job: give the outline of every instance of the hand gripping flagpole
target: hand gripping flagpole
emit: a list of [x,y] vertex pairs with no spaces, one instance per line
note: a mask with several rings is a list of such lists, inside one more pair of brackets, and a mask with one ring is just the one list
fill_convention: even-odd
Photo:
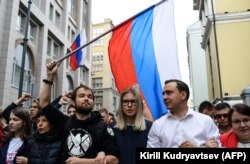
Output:
[[98,36],[87,43],[72,51],[66,54],[65,55],[64,57],[56,61],[55,64],[58,63],[59,63],[66,59],[76,52],[84,48],[101,38],[111,32],[114,31],[130,21],[135,18],[136,18],[145,12],[158,5],[159,5],[164,2],[168,0],[163,0],[159,2],[158,3],[151,6],[145,9],[134,16],[133,16],[119,24],[113,27],[109,30]]

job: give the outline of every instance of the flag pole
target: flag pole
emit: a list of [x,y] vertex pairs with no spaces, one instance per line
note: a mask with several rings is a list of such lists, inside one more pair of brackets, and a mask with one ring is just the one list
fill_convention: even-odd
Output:
[[95,38],[91,40],[87,43],[70,52],[66,54],[65,55],[64,57],[56,61],[56,63],[59,63],[66,59],[76,52],[86,47],[99,39],[103,37],[109,33],[113,31],[114,31],[130,21],[135,18],[136,18],[145,12],[162,3],[168,0],[163,0],[147,8],[133,16],[124,21],[117,25],[113,27],[109,30],[103,33]]
[[97,37],[93,39],[87,43],[70,52],[68,53],[62,58],[56,61],[56,63],[62,62],[63,60],[69,57],[76,52],[86,47],[102,37],[106,35],[111,32],[112,32],[112,30],[113,28],[105,32]]
[[18,97],[19,99],[22,95],[23,87],[23,83],[25,68],[25,59],[27,51],[27,50],[28,34],[29,36],[28,32],[30,20],[30,16],[32,0],[29,0],[28,2],[27,15],[26,19],[25,34],[23,40],[23,50],[22,55],[21,70],[20,75],[19,86]]

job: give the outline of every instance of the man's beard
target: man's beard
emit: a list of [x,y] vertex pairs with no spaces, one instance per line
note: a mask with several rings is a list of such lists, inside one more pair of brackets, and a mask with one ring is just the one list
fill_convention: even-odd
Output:
[[92,107],[86,107],[76,106],[75,110],[76,108],[76,113],[83,114],[83,115],[87,115],[91,113],[92,109]]

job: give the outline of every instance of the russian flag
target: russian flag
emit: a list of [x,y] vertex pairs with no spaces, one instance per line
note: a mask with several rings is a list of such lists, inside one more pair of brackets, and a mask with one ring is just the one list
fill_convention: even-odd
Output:
[[[86,54],[85,49],[84,47],[83,49],[81,49],[77,51],[73,54],[70,56],[70,60],[69,65],[73,71],[74,71],[83,64],[84,55]],[[71,50],[73,51],[78,48],[82,45],[86,43],[86,36],[85,29],[83,29],[77,36],[75,40],[74,41],[71,46]]]
[[164,114],[168,112],[163,102],[162,90],[165,80],[172,79],[181,79],[177,50],[175,28],[174,21],[173,0],[164,0],[157,4],[152,6],[116,27],[114,27],[112,37],[109,42],[109,58],[112,72],[114,76],[116,85],[119,93],[121,93],[124,89],[138,85],[141,93],[149,109],[150,117],[153,120],[157,119]]

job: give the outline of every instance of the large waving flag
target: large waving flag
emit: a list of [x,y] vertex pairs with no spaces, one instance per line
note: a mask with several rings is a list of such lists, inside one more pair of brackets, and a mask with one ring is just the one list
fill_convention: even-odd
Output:
[[[69,65],[73,71],[74,71],[83,64],[84,55],[86,55],[86,49],[84,48],[82,49],[81,49],[77,51],[73,54],[70,56],[70,60]],[[85,29],[83,29],[77,36],[75,40],[74,41],[71,46],[71,50],[73,51],[86,43],[86,36]]]
[[150,7],[116,27],[114,27],[112,37],[109,42],[109,58],[112,72],[114,76],[117,88],[120,93],[126,88],[131,87],[135,85],[139,85],[140,91],[150,111],[151,117],[153,120],[157,119],[164,114],[168,112],[163,102],[162,89],[165,80],[172,79],[181,79],[177,52],[176,39],[173,10],[173,0],[164,0],[159,3]]

